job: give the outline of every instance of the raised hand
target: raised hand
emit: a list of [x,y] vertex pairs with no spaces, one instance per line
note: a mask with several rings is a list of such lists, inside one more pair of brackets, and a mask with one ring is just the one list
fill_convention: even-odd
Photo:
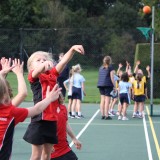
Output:
[[149,64],[146,68],[147,71],[150,71],[150,67]]
[[136,63],[136,65],[140,65],[140,61],[139,59]]
[[16,75],[21,74],[23,74],[23,70],[24,62],[20,63],[20,59],[16,59],[12,60],[12,63],[14,67],[12,70]]
[[50,86],[47,87],[46,96],[46,98],[49,98],[51,102],[52,102],[58,99],[60,94],[61,94],[61,89],[63,88],[59,88],[57,83],[50,92]]
[[0,71],[0,75],[1,74],[5,77],[14,67],[14,65],[11,65],[11,58],[7,59],[4,57],[2,57],[0,61],[0,62],[2,66],[2,70]]
[[72,49],[77,52],[81,54],[84,54],[84,49],[82,45],[76,45],[72,46]]
[[120,62],[119,64],[119,68],[122,68],[123,66]]
[[130,66],[130,64],[127,60],[126,62],[126,66]]

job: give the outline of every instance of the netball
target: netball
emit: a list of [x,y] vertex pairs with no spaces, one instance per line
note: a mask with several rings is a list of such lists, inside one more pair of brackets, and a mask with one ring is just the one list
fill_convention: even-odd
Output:
[[143,13],[148,14],[152,13],[151,12],[151,10],[150,6],[144,6],[143,9]]

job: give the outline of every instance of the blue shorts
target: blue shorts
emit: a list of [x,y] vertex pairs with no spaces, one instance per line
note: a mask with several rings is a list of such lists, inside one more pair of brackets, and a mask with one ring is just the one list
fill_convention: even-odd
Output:
[[129,97],[127,93],[121,93],[119,96],[120,101],[121,105],[124,103],[125,103],[129,104],[130,102],[130,101]]
[[145,102],[146,97],[144,96],[146,95],[135,95],[134,97],[134,101],[137,102]]
[[82,100],[82,92],[81,88],[77,88],[73,86],[72,89],[72,99],[78,99]]
[[103,95],[111,97],[111,95],[110,94],[113,89],[113,87],[108,86],[106,87],[99,87],[100,96],[101,95]]

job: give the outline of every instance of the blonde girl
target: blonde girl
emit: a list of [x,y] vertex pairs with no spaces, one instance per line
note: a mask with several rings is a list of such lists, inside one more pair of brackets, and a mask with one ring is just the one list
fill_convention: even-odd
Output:
[[[80,64],[76,64],[78,65],[72,66],[73,74],[71,78],[73,78],[72,93],[72,104],[71,109],[72,107],[72,113],[71,118],[83,118],[83,115],[81,113],[81,102],[83,99],[84,94],[85,96],[84,85],[85,79],[80,73],[82,69],[81,68]],[[76,116],[75,112],[79,113]]]
[[[80,45],[73,45],[69,50],[63,57],[61,61],[55,66],[53,66],[53,62],[51,57],[48,52],[38,51],[32,54],[28,60],[27,65],[29,73],[28,75],[28,79],[30,83],[33,94],[33,99],[35,104],[40,101],[46,97],[46,90],[49,85],[51,89],[54,87],[57,82],[57,79],[59,75],[63,70],[68,62],[70,61],[73,56],[75,52],[77,52],[81,54],[84,54],[84,50],[82,46]],[[24,140],[31,144],[32,144],[32,149],[31,160],[50,160],[50,156],[52,149],[53,144],[54,144],[58,143],[57,134],[57,119],[56,115],[57,111],[57,108],[59,104],[58,100],[48,105],[46,110],[37,116],[32,117],[31,119],[31,123],[30,123],[24,136]]]

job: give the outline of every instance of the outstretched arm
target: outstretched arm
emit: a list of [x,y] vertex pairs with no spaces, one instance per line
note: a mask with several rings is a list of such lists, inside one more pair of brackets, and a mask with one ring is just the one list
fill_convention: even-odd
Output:
[[46,98],[39,102],[33,107],[27,108],[28,110],[28,117],[32,117],[39,114],[44,110],[45,110],[50,103],[58,99],[60,94],[61,94],[61,88],[58,88],[58,84],[57,83],[51,91],[50,92],[50,88],[48,85],[46,93]]
[[16,96],[12,99],[12,104],[16,106],[19,106],[23,101],[26,97],[27,95],[27,88],[23,74],[23,67],[24,63],[22,62],[21,64],[19,59],[15,59],[14,61],[13,59],[13,65],[15,66],[12,70],[16,75],[17,76],[18,86],[18,92]]
[[136,63],[136,65],[134,71],[135,75],[137,73],[140,63],[139,59]]
[[120,62],[119,65],[117,72],[117,74],[118,76],[121,69],[123,66]]
[[82,45],[76,45],[72,46],[69,50],[63,57],[60,62],[56,65],[56,69],[58,73],[61,73],[65,67],[67,63],[71,60],[75,52],[77,52],[81,54],[84,54],[84,49]]
[[73,132],[71,127],[70,126],[68,122],[67,123],[67,132],[68,134],[71,138],[74,144],[77,149],[81,149],[82,145],[80,141],[76,138]]
[[127,60],[126,62],[126,72],[128,73],[129,68],[130,64]]

